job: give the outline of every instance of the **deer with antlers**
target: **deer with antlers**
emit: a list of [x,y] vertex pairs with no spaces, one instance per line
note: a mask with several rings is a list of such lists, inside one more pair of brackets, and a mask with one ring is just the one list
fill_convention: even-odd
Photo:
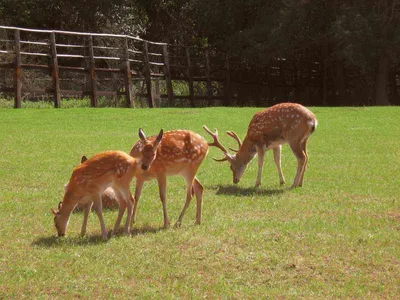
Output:
[[258,154],[258,173],[256,183],[256,187],[260,187],[265,154],[267,150],[273,149],[274,158],[279,174],[281,184],[285,184],[285,180],[281,166],[281,154],[282,144],[288,143],[298,162],[297,172],[292,187],[297,187],[302,186],[305,172],[307,167],[308,157],[306,146],[309,137],[314,131],[317,126],[318,122],[315,116],[310,110],[299,104],[293,103],[280,103],[255,114],[249,125],[246,137],[242,142],[236,133],[228,130],[227,134],[236,140],[239,146],[237,151],[230,148],[233,151],[238,152],[234,155],[230,154],[220,142],[218,136],[218,131],[212,132],[205,126],[202,127],[212,136],[214,141],[208,145],[217,147],[224,153],[225,157],[221,159],[214,159],[217,161],[228,161],[233,174],[233,183],[238,183],[243,175],[250,161]]
[[[125,209],[128,208],[128,213],[124,231],[129,235],[133,208],[133,201],[130,191],[130,183],[142,164],[150,167],[156,156],[148,156],[141,159],[134,158],[127,154],[121,151],[107,151],[98,154],[89,159],[84,156],[81,160],[81,164],[76,167],[73,172],[69,182],[65,188],[65,193],[63,201],[59,203],[58,211],[51,209],[54,216],[54,222],[59,236],[65,236],[71,212],[78,204],[84,204],[84,219],[81,231],[81,235],[85,234],[87,225],[88,215],[92,206],[93,206],[99,218],[102,232],[102,237],[106,240],[108,236],[103,217],[102,210],[102,203],[101,196],[106,194],[114,196],[118,199],[120,207],[119,213],[113,230],[114,234],[119,228]],[[163,129],[156,138],[150,142],[146,141],[148,146],[146,150],[156,152],[163,135]]]
[[132,222],[135,221],[138,204],[145,181],[156,179],[158,183],[160,198],[163,206],[164,224],[165,228],[170,226],[170,222],[167,211],[166,203],[167,181],[167,176],[179,175],[184,177],[186,181],[186,201],[182,211],[175,225],[180,226],[194,194],[197,200],[196,219],[196,224],[200,224],[202,219],[202,201],[204,189],[196,176],[198,170],[208,152],[208,144],[206,140],[198,134],[188,130],[177,130],[165,132],[159,147],[155,153],[150,145],[156,138],[155,136],[147,138],[141,129],[139,133],[140,140],[134,145],[130,152],[131,156],[144,161],[150,157],[154,159],[153,163],[149,165],[143,162],[142,167],[136,174],[136,184]]

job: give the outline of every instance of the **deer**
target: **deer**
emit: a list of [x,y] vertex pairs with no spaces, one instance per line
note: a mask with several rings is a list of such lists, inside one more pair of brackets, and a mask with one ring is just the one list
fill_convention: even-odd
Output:
[[[136,174],[136,183],[132,219],[132,223],[135,223],[138,205],[145,181],[156,179],[158,183],[160,199],[162,203],[164,220],[164,228],[170,227],[170,221],[168,216],[166,203],[167,181],[167,176],[181,175],[186,181],[186,201],[181,213],[174,227],[179,227],[190,204],[193,195],[196,195],[196,224],[201,224],[202,218],[202,203],[204,188],[196,176],[198,170],[208,152],[208,144],[206,140],[198,134],[188,130],[176,130],[166,131],[156,152],[152,146],[152,142],[157,138],[154,136],[147,138],[142,129],[139,129],[139,140],[135,143],[130,152],[131,156],[137,159],[142,159],[141,169]],[[146,163],[150,158],[154,159],[151,165]]]
[[[122,197],[111,187],[107,187],[104,191],[101,196],[102,204],[102,208],[106,207],[104,205],[108,202],[114,203],[118,203],[119,207],[126,207],[124,200],[120,201]],[[76,207],[75,207],[73,211],[82,210],[84,214],[84,218],[81,229],[81,236],[84,236],[86,234],[86,230],[88,219],[89,214],[93,205],[93,201],[83,201],[85,202],[78,203]],[[81,156],[81,164],[82,164],[89,159],[85,156]],[[68,184],[65,185],[65,190],[67,190]],[[115,227],[112,232],[113,234],[115,231]]]
[[[109,187],[103,192],[102,197],[102,204],[103,208],[115,208],[117,204],[118,206],[119,204],[119,200],[115,192],[112,188],[113,187]],[[80,211],[85,209],[86,205],[86,203],[84,204],[79,204],[75,207],[74,212]],[[83,163],[88,159],[85,155],[81,157],[81,162],[79,163]],[[65,187],[68,185],[66,183]]]
[[233,138],[238,144],[239,150],[228,148],[237,153],[234,155],[230,154],[220,142],[217,129],[214,133],[204,125],[203,128],[212,136],[213,142],[208,145],[217,147],[223,152],[224,156],[222,159],[213,159],[219,162],[228,161],[233,174],[233,183],[236,184],[240,181],[248,165],[253,158],[258,154],[258,172],[255,186],[260,187],[261,181],[265,154],[268,150],[273,149],[275,163],[278,170],[281,185],[285,184],[285,179],[282,171],[281,162],[281,153],[283,144],[288,143],[298,162],[297,171],[294,181],[291,187],[294,188],[303,186],[304,174],[307,168],[308,158],[307,147],[307,142],[310,136],[315,130],[318,124],[316,117],[310,110],[300,104],[292,103],[280,103],[255,114],[250,122],[246,136],[242,142],[238,135],[232,131],[226,131],[227,135]]
[[[128,215],[124,230],[125,234],[129,234],[131,223],[133,204],[134,201],[129,188],[130,183],[143,162],[146,166],[150,166],[154,160],[155,156],[149,156],[143,159],[135,159],[121,151],[106,151],[94,156],[88,160],[86,156],[82,156],[80,165],[75,168],[69,183],[65,185],[65,193],[63,202],[59,202],[58,211],[51,209],[51,211],[54,215],[54,220],[59,236],[65,236],[69,218],[72,211],[78,204],[82,204],[84,212],[84,218],[81,230],[81,236],[85,236],[89,212],[93,206],[99,218],[102,231],[102,237],[106,240],[108,236],[104,223],[102,212],[102,197],[116,198],[119,203],[119,211],[118,216],[111,234],[115,234],[118,230],[125,210],[128,206]],[[121,161],[126,160],[126,167],[130,161],[135,160],[134,171],[123,176],[121,167],[123,163],[113,166],[112,161],[112,156],[122,156]],[[148,146],[148,150],[156,151],[163,136],[162,128],[156,139],[147,142]],[[71,189],[79,189],[80,195],[73,195],[74,201],[70,200],[71,196],[66,196],[71,193]],[[93,178],[92,186],[88,186],[91,180],[86,179],[82,180],[77,179],[82,172],[89,179]],[[68,205],[68,209],[63,209],[65,200]],[[61,217],[61,210],[65,211],[63,219]],[[110,157],[110,164],[108,164],[106,157]],[[106,158],[101,158],[102,154],[105,154]],[[104,177],[100,175],[104,172]],[[76,171],[83,169],[85,171]],[[74,183],[71,188],[71,182]],[[107,169],[109,171],[106,175]]]

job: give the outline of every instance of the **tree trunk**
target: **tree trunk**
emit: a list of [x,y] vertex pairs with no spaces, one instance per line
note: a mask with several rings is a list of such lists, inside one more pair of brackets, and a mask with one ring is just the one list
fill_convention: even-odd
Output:
[[336,73],[335,84],[335,95],[336,101],[335,101],[337,105],[342,106],[349,105],[349,104],[346,98],[346,84],[345,79],[346,81],[345,75],[343,62],[338,60],[335,64]]
[[390,101],[391,105],[400,105],[400,94],[398,93],[396,68],[393,68],[389,76],[390,76],[389,80],[390,90]]
[[385,54],[387,53],[383,53],[380,59],[376,76],[375,87],[375,104],[378,105],[389,105],[388,93],[387,89],[388,83],[388,78],[390,69],[389,68],[389,57]]

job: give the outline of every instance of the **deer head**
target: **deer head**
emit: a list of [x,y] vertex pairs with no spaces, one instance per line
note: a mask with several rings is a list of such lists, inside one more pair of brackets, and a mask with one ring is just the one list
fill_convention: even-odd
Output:
[[142,128],[140,128],[139,131],[139,137],[143,143],[143,147],[141,152],[142,156],[142,169],[144,170],[148,170],[153,162],[156,158],[157,153],[157,149],[159,146],[163,137],[163,129],[160,130],[160,132],[155,140],[153,142],[151,139],[147,138]]
[[50,211],[53,213],[54,217],[54,224],[55,226],[59,237],[65,236],[66,233],[67,223],[62,221],[62,217],[60,211],[63,203],[59,202],[58,209],[58,211],[55,211],[55,210],[51,208]]
[[[230,164],[230,168],[233,173],[233,181],[236,185],[240,181],[248,165],[249,159],[242,155],[240,150],[243,144],[237,134],[232,131],[228,131],[227,134],[236,140],[239,146],[239,150],[235,150],[230,148],[229,149],[238,153],[234,155],[229,153],[226,149],[220,142],[218,136],[218,132],[215,128],[215,133],[211,132],[204,124],[203,128],[212,136],[214,141],[211,143],[209,143],[209,146],[215,146],[220,149],[223,153],[225,157],[221,159],[212,158],[217,162],[228,161]],[[253,158],[256,152],[256,148],[252,149],[251,150]]]

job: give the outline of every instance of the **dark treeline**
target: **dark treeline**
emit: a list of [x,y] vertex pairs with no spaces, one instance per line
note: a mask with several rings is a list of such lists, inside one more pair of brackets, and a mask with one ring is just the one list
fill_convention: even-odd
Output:
[[[282,83],[268,86],[267,91],[261,89],[271,103],[287,99],[315,105],[400,105],[400,0],[245,0],[112,0],[108,1],[90,0],[79,1],[9,0],[0,0],[0,23],[4,25],[35,28],[93,32],[124,33],[150,40],[180,45],[208,47],[228,52],[238,62],[232,69],[239,69],[237,77],[247,77],[241,80],[269,77],[278,61],[281,65],[276,70],[281,73]],[[247,94],[244,86],[238,93]],[[287,74],[282,73],[287,68]]]

